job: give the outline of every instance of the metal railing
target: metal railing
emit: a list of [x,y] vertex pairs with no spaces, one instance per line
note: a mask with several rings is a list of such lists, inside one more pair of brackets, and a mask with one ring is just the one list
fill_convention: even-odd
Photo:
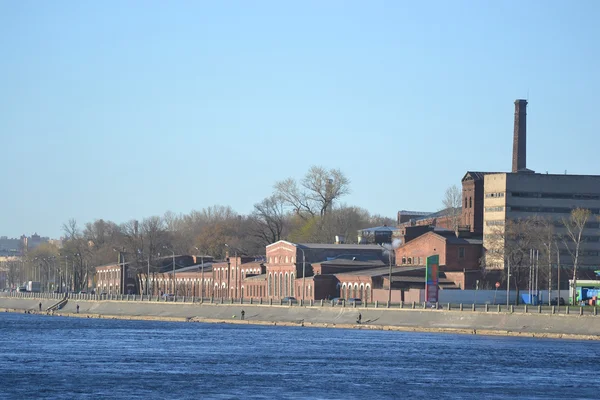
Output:
[[[596,316],[600,315],[599,306],[575,306],[569,305],[553,306],[520,304],[522,305],[490,304],[456,303],[424,303],[410,302],[390,303],[386,302],[352,303],[342,300],[311,300],[307,301],[297,300],[292,300],[285,302],[281,299],[250,298],[238,299],[226,298],[183,296],[135,295],[109,294],[72,294],[67,295],[69,299],[85,301],[112,301],[197,304],[228,305],[238,304],[284,307],[328,307],[365,309],[365,308],[397,310],[470,312],[558,315],[589,316]],[[6,292],[5,292],[0,292],[0,297],[11,298],[36,299],[51,299],[60,300],[65,297],[65,293]]]

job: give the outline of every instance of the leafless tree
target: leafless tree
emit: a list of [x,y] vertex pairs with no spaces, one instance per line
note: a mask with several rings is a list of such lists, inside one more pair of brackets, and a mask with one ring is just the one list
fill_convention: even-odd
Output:
[[462,193],[457,185],[452,185],[446,189],[443,201],[443,207],[446,212],[451,224],[452,230],[456,231],[458,229],[460,221],[462,209]]
[[282,237],[287,226],[287,216],[284,207],[284,203],[280,196],[275,195],[266,198],[259,203],[254,205],[254,210],[250,217],[253,235],[258,238],[263,246],[279,241]]
[[524,285],[528,281],[530,264],[533,261],[530,256],[530,251],[539,247],[539,239],[538,224],[534,219],[526,218],[527,219],[507,220],[505,226],[496,227],[488,237],[486,241],[486,250],[485,261],[488,266],[492,265],[496,267],[499,262],[506,267],[510,262],[510,272],[517,295],[517,302],[519,297],[520,287]]
[[303,219],[308,220],[316,216],[322,217],[326,215],[333,205],[334,202],[350,192],[350,180],[338,169],[332,169],[328,170],[319,166],[312,166],[301,181],[299,186],[295,179],[291,178],[275,183],[276,194],[298,215]]
[[569,219],[563,218],[562,222],[566,230],[566,234],[564,238],[564,242],[573,260],[573,283],[572,294],[573,302],[576,303],[576,290],[577,270],[579,262],[579,258],[581,249],[581,245],[583,241],[583,232],[587,223],[591,216],[591,211],[587,209],[577,208],[572,210]]

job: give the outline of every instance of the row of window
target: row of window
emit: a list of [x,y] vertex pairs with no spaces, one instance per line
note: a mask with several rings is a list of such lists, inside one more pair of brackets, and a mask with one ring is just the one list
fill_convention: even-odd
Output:
[[485,210],[487,212],[499,212],[504,211],[504,207],[502,206],[499,206],[495,207],[486,207]]
[[565,193],[555,193],[533,192],[511,192],[511,197],[534,198],[559,199],[585,200],[600,200],[600,195],[596,194]]
[[487,220],[486,223],[487,226],[501,226],[505,225],[505,220]]
[[280,264],[285,262],[286,263],[295,263],[295,257],[283,256],[276,256],[274,257],[269,257],[268,260],[269,263],[280,263]]
[[279,297],[294,296],[294,285],[295,277],[294,273],[288,274],[286,271],[284,280],[284,273],[280,272],[278,275],[276,271],[275,274],[269,273],[268,277],[267,288],[267,293],[269,297]]
[[423,262],[423,257],[402,257],[401,262],[401,264],[416,265],[424,265]]
[[465,197],[464,200],[464,208],[472,208],[472,197]]
[[485,196],[487,198],[502,198],[506,195],[502,192],[497,192],[495,193],[486,193]]
[[369,284],[365,285],[361,282],[360,287],[358,283],[351,284],[353,283],[342,283],[340,290],[340,297],[347,299],[354,298],[358,298],[362,299],[362,301],[366,303],[370,301],[370,290],[371,288]]
[[[574,208],[564,207],[545,207],[523,206],[511,206],[510,209],[512,211],[526,212],[537,213],[562,213],[566,214],[570,213]],[[600,214],[600,209],[596,208],[592,208],[594,209],[589,209],[592,214]]]

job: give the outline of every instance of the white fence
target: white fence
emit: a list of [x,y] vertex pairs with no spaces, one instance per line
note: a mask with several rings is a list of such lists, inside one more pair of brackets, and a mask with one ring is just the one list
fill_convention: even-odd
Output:
[[[492,290],[439,290],[439,303],[448,303],[457,304],[461,303],[466,304],[506,304],[506,290],[499,289],[498,291]],[[539,293],[540,294],[539,299],[541,304],[548,304],[548,290],[540,290]],[[511,304],[515,304],[516,291],[512,290],[509,294],[509,299]],[[568,303],[569,295],[568,290],[561,290],[561,297]],[[558,297],[558,293],[555,289],[552,293],[552,298]],[[521,290],[519,295],[528,294],[528,290]],[[522,304],[522,298],[518,300]]]

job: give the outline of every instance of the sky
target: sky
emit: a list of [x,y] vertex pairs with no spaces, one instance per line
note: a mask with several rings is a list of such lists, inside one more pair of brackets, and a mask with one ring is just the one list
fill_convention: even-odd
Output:
[[341,169],[351,181],[351,192],[341,202],[394,218],[399,210],[438,211],[446,188],[459,183],[467,170],[510,172],[515,98],[528,98],[528,168],[540,172],[600,175],[599,144],[600,2],[594,0],[570,2],[549,0],[461,1],[169,1],[0,1],[0,236],[41,235],[59,238],[63,224],[73,217],[81,225],[102,218],[119,223],[169,212],[184,213],[214,205],[229,205],[244,215],[272,192],[275,182],[291,177],[300,179],[312,165]]

